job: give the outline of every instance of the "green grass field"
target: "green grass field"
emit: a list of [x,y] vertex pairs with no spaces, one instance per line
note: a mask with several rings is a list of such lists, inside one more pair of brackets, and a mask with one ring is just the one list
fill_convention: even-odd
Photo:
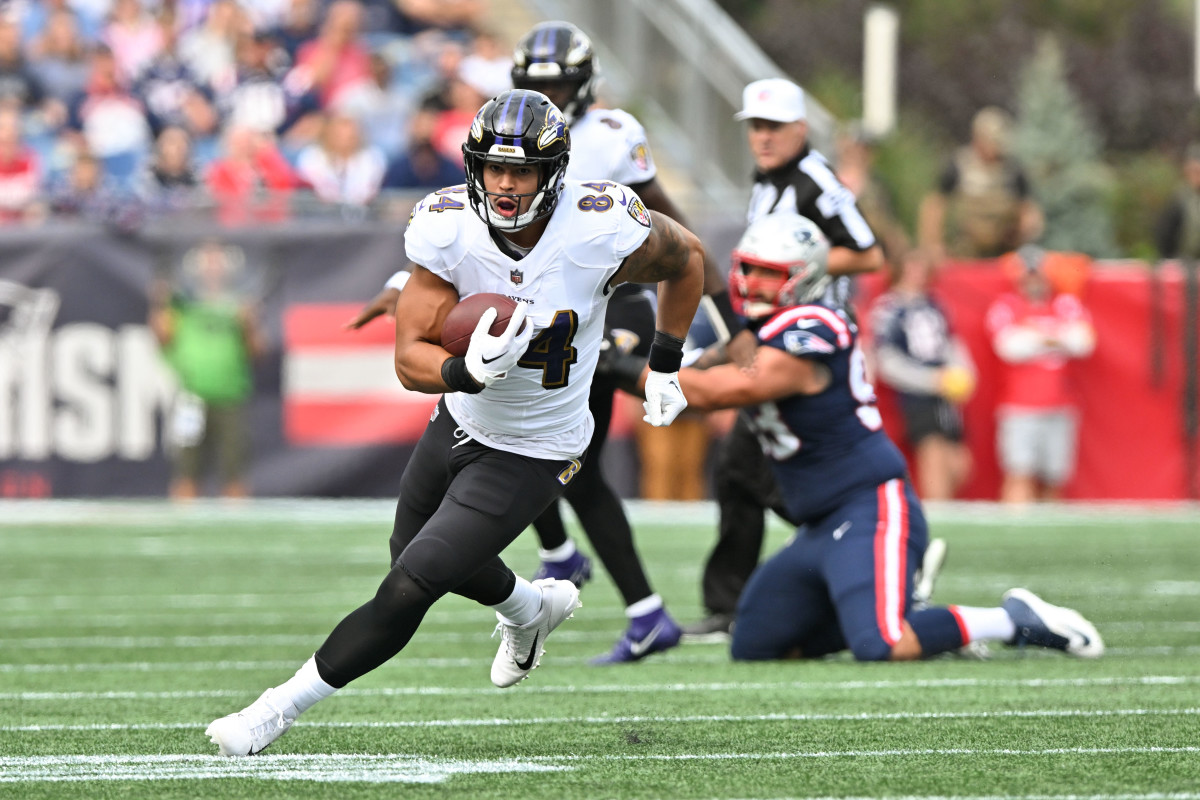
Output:
[[[1014,513],[990,505],[932,508],[932,530],[950,542],[950,557],[934,600],[994,606],[1005,589],[1025,585],[1053,602],[1076,607],[1098,625],[1110,650],[1097,662],[994,646],[988,662],[948,656],[920,663],[860,665],[843,657],[815,662],[734,664],[722,644],[688,644],[634,666],[591,667],[586,660],[608,649],[624,626],[619,600],[603,572],[583,592],[584,606],[552,636],[542,666],[517,688],[496,690],[487,676],[496,645],[491,611],[452,596],[436,604],[410,646],[392,661],[313,709],[265,753],[249,759],[221,759],[202,732],[210,720],[238,709],[292,674],[343,615],[372,595],[386,566],[391,503],[272,502],[233,507],[123,503],[0,503],[0,798],[594,798],[906,797],[911,798],[1200,798],[1200,511],[1073,508]],[[700,563],[714,535],[712,506],[633,506],[641,549],[657,588],[681,621],[698,616]],[[526,576],[535,568],[534,540],[525,536],[505,554],[509,563]],[[773,551],[789,533],[780,525],[770,532]]]

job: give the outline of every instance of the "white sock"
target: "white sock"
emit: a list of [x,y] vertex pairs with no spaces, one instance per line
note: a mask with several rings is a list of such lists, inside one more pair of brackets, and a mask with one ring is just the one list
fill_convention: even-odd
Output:
[[985,608],[958,606],[953,606],[954,610],[966,628],[970,641],[989,640],[1009,641],[1014,637],[1016,632],[1015,624],[1004,608]]
[[532,621],[540,611],[542,598],[541,589],[522,577],[516,575],[516,582],[512,594],[505,600],[493,606],[503,621],[510,624],[523,625]]
[[333,694],[337,689],[327,683],[320,677],[314,657],[310,657],[296,672],[292,678],[275,689],[276,693],[288,699],[296,708],[298,712],[302,713],[320,701]]
[[660,596],[654,593],[628,606],[625,610],[626,616],[631,619],[643,616],[663,608],[663,603]]
[[558,547],[547,550],[539,548],[538,553],[541,560],[558,562],[566,560],[571,557],[576,553],[577,549],[573,541],[568,538],[566,542]]

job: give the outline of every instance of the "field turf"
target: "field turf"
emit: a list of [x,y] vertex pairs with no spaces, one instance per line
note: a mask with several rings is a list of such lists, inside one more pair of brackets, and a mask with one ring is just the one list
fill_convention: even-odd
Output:
[[[1008,587],[1024,586],[1093,619],[1106,639],[1108,654],[1094,662],[994,645],[986,662],[952,655],[914,664],[857,664],[843,656],[815,662],[733,664],[723,643],[690,643],[632,666],[593,667],[587,661],[610,647],[624,627],[621,605],[603,569],[583,591],[584,606],[552,636],[542,666],[512,690],[494,689],[487,675],[496,646],[493,613],[454,596],[435,604],[412,643],[398,657],[313,709],[266,752],[254,758],[222,759],[202,733],[209,720],[238,709],[292,674],[342,616],[372,595],[386,567],[391,505],[386,502],[265,501],[232,506],[203,503],[181,509],[162,503],[0,503],[0,797],[5,798],[539,798],[725,798],[844,797],[1200,800],[1200,511],[1193,507],[1149,509],[1069,506],[1016,512],[988,505],[951,505],[929,509],[933,534],[948,539],[951,553],[934,601],[992,606]],[[653,583],[681,622],[699,616],[699,567],[714,534],[712,505],[633,504],[635,527]],[[527,577],[536,566],[535,542],[525,535],[506,552],[506,561]],[[771,527],[770,550],[780,546],[789,532],[782,524]]]

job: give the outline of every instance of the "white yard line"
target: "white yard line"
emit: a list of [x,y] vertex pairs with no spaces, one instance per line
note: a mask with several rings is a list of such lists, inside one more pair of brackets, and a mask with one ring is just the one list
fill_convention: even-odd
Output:
[[[230,759],[217,756],[171,755],[118,756],[104,755],[0,757],[0,783],[187,780],[232,778],[280,781],[399,783],[438,783],[454,775],[518,772],[541,772],[574,768],[592,762],[725,762],[734,760],[867,759],[907,758],[928,756],[1017,757],[1056,755],[1087,755],[1196,754],[1200,747],[1115,747],[1107,748],[990,749],[976,748],[861,750],[833,750],[756,753],[731,752],[666,755],[568,755],[482,761],[431,758],[413,754],[370,755],[260,755],[253,758]],[[1125,800],[1192,800],[1197,794],[1165,794],[1075,795],[1029,795],[1048,800]]]
[[[297,660],[275,660],[91,662],[51,663],[0,663],[0,674],[83,673],[156,673],[280,670],[296,669]],[[676,650],[655,660],[674,664],[728,664],[727,642],[712,641],[687,645],[686,651]],[[1105,651],[1107,656],[1163,656],[1186,657],[1200,655],[1200,645],[1163,646],[1110,647]],[[408,667],[433,668],[478,668],[492,663],[492,657],[430,658],[399,656],[396,662]],[[563,665],[581,665],[590,662],[592,656],[556,656],[553,663]],[[992,653],[994,660],[1011,660],[1012,651],[1005,648]],[[1042,651],[1028,651],[1020,657],[1043,656]],[[1047,651],[1044,657],[1057,658],[1059,654]],[[435,639],[435,634],[426,638]]]
[[[963,712],[912,712],[833,714],[798,713],[794,714],[716,715],[586,716],[557,717],[420,720],[314,722],[304,721],[304,727],[349,729],[360,728],[387,729],[438,727],[444,728],[509,727],[530,725],[623,724],[759,723],[770,722],[854,722],[976,720],[991,720],[1013,718],[1110,718],[1172,716],[1199,716],[1200,708],[1160,709],[1132,709],[1092,710],[1071,709],[1022,711],[1014,710]],[[0,725],[0,733],[171,730],[201,729],[207,725],[206,721],[171,723],[52,724]]]
[[[522,689],[521,694],[629,694],[633,693],[813,690],[858,691],[870,689],[962,688],[967,687],[1049,688],[1111,686],[1189,686],[1200,683],[1200,676],[1187,675],[1135,676],[1075,678],[994,679],[956,678],[885,681],[677,683],[663,684],[616,684],[537,686]],[[0,692],[0,701],[153,700],[244,697],[245,690],[201,690],[150,692],[122,691],[57,692]],[[488,687],[457,687],[421,686],[417,687],[385,687],[368,689],[346,688],[339,691],[339,696],[371,697],[386,696],[446,696],[513,695],[505,690]]]

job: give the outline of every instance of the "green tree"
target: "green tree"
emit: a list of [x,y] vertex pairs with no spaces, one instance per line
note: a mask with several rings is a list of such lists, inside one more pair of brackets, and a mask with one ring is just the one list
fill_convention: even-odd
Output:
[[1067,81],[1062,50],[1054,35],[1042,35],[1034,54],[1020,74],[1017,100],[1018,122],[1014,144],[1014,155],[1022,162],[1030,177],[1034,194],[1044,211],[1046,226],[1040,243],[1048,249],[1081,252],[1098,257],[1117,256],[1108,201],[1113,183],[1107,168],[1101,160],[1102,142]]

